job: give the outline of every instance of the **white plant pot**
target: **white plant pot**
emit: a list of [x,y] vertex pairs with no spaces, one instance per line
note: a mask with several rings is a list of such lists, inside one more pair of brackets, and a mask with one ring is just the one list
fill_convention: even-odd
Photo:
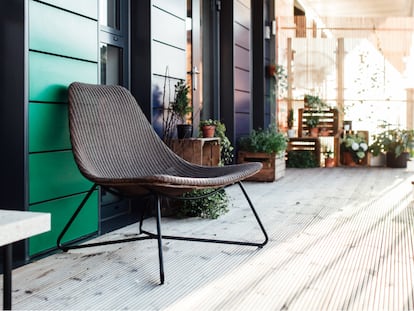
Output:
[[369,154],[369,165],[371,166],[380,167],[384,167],[386,164],[386,157],[384,153],[381,153],[377,156],[373,156],[370,152]]
[[295,129],[288,129],[287,134],[289,138],[292,138],[296,136],[296,132]]

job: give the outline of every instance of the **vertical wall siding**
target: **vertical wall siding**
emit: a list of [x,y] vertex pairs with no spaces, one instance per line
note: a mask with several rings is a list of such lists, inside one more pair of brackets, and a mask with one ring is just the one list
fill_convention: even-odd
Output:
[[[54,247],[57,235],[70,215],[91,185],[80,173],[73,159],[69,138],[67,115],[67,86],[74,81],[97,83],[98,79],[98,27],[97,16],[98,4],[97,0],[73,0],[69,1],[57,0],[41,1],[29,0],[29,111],[29,143],[29,210],[48,212],[52,214],[52,230],[48,233],[31,238],[29,244],[29,256]],[[95,193],[73,230],[68,235],[67,239],[73,239],[98,231],[98,195]]]
[[235,45],[234,49],[235,79],[234,84],[235,88],[234,92],[235,118],[235,127],[234,125],[236,139],[249,133],[251,126],[252,115],[251,94],[251,90],[252,86],[251,81],[252,69],[251,62],[251,55],[252,51],[251,46],[251,10],[250,1],[246,0],[234,0],[234,35]]
[[[186,12],[187,0],[153,0],[151,11],[151,56],[152,78],[152,97],[153,117],[152,122],[154,127],[159,134],[162,134],[164,109],[168,105],[168,101],[173,99],[174,93],[174,86],[178,79],[186,79]],[[167,79],[167,89],[163,97],[166,70],[168,66]]]

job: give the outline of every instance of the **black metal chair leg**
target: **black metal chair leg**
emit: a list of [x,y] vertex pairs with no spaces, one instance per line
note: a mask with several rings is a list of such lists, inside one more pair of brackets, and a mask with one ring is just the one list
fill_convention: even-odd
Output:
[[[246,246],[252,246],[261,248],[268,243],[268,236],[266,231],[252,203],[245,189],[241,182],[238,183],[244,195],[255,218],[263,234],[264,238],[263,242],[257,242],[239,241],[231,240],[213,239],[197,238],[186,236],[180,236],[162,235],[162,238],[165,239],[177,240],[186,241],[203,242],[212,243],[226,244]],[[151,232],[142,229],[141,232],[148,235],[154,237],[152,238],[157,238],[157,235]]]
[[156,205],[155,207],[156,209],[156,213],[157,233],[158,249],[159,259],[160,279],[160,284],[164,284],[164,274],[163,255],[162,244],[161,223],[161,208],[160,199],[161,199],[159,195],[156,195],[156,199],[154,201]]
[[62,244],[62,240],[64,236],[84,206],[90,197],[97,187],[97,184],[93,184],[93,185],[88,192],[78,207],[65,226],[62,231],[59,235],[57,241],[57,247],[65,252],[69,250],[70,248],[65,245]]
[[264,242],[262,244],[260,247],[263,247],[268,241],[268,236],[266,231],[255,209],[253,204],[250,199],[242,183],[243,182],[238,182],[238,184],[242,191],[253,213],[256,219],[257,223],[258,223],[265,238]]

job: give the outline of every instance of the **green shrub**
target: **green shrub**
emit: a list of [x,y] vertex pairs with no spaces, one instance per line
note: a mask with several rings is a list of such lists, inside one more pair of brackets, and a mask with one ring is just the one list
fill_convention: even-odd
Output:
[[315,156],[314,153],[308,150],[294,150],[288,152],[288,156],[286,164],[287,167],[292,168],[308,168],[319,167],[319,162],[318,164]]
[[270,154],[273,153],[280,154],[286,151],[287,145],[287,140],[286,136],[278,131],[275,125],[271,125],[266,129],[253,130],[250,135],[245,137],[241,137],[239,141],[239,146],[240,150],[251,152],[261,152]]
[[[214,219],[218,218],[220,215],[225,214],[228,210],[229,199],[224,189],[220,189],[220,190],[213,194],[209,196],[203,198],[192,200],[185,200],[181,201],[181,207],[179,207],[177,215],[179,217],[198,217]],[[208,193],[212,191],[212,189],[200,189],[198,190],[194,190],[190,192],[185,194],[184,197],[197,197]]]

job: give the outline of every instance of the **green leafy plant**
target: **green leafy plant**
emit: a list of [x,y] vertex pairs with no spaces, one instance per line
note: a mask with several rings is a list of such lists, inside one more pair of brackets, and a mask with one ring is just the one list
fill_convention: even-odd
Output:
[[249,136],[244,137],[240,138],[239,142],[239,146],[240,150],[252,152],[261,152],[270,154],[273,153],[280,154],[284,153],[287,147],[287,142],[288,140],[286,136],[278,131],[275,125],[270,125],[267,129],[263,129],[253,130]]
[[[194,200],[184,200],[182,205],[178,211],[177,216],[182,217],[197,217],[215,219],[227,212],[228,212],[229,199],[225,189],[221,189],[210,196]],[[191,197],[198,197],[209,193],[214,189],[199,189],[185,194],[184,197],[190,198]]]
[[[400,156],[403,152],[409,151],[412,147],[414,140],[414,130],[410,130],[397,128],[389,128],[373,136],[373,141],[369,148],[370,152],[375,156],[382,152],[389,152],[394,154],[396,158]],[[384,124],[380,127],[385,128],[391,126],[388,124]]]
[[293,150],[288,152],[286,166],[290,168],[310,168],[319,167],[319,162],[318,164],[315,156],[314,153],[308,150]]
[[308,94],[305,94],[304,99],[304,103],[305,109],[309,110],[310,112],[309,116],[307,116],[306,120],[306,124],[311,128],[316,128],[319,123],[320,118],[318,114],[321,111],[329,108],[329,106],[322,100],[317,96],[312,95]]
[[329,107],[326,103],[317,96],[308,94],[305,94],[304,97],[304,104],[305,108],[312,110],[320,111],[324,109],[328,109]]
[[324,158],[334,158],[334,153],[328,146],[324,146],[323,148],[323,152]]
[[204,126],[216,126],[216,127],[221,124],[221,122],[217,120],[213,119],[208,119],[204,120],[200,120],[199,127],[200,125],[200,128]]

